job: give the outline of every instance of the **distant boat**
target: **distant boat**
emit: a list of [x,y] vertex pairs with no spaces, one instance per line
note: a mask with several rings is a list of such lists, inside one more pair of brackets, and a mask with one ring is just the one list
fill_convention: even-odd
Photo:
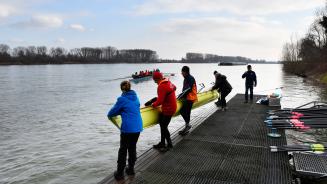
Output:
[[161,70],[157,69],[153,71],[148,70],[142,71],[139,73],[136,72],[135,74],[132,74],[132,78],[134,79],[138,79],[151,77],[154,71],[156,71],[161,72],[159,71]]
[[150,73],[142,75],[137,75],[133,74],[132,77],[134,79],[146,78],[152,76],[152,72],[148,72]]
[[130,79],[130,81],[137,84],[138,83],[139,83],[151,80],[152,79],[152,75],[150,76],[141,77]]
[[219,62],[218,65],[221,66],[227,66],[242,65],[246,65],[249,63],[239,62]]
[[[150,71],[149,73],[141,75],[137,75],[133,74],[132,77],[132,79],[130,79],[131,82],[136,83],[147,81],[151,79],[152,79],[152,77],[153,71]],[[175,73],[162,73],[164,77],[175,76]],[[158,68],[157,71],[160,71]]]

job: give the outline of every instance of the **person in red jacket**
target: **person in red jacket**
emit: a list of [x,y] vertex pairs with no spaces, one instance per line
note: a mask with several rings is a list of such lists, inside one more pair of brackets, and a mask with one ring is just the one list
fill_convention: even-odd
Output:
[[[161,132],[161,141],[157,144],[153,146],[156,149],[163,152],[167,151],[173,147],[168,126],[170,122],[172,117],[175,113],[177,108],[177,103],[175,91],[176,91],[176,86],[167,79],[163,77],[163,75],[159,72],[154,72],[153,75],[153,79],[158,85],[157,92],[158,96],[156,100],[152,103],[152,107],[157,107],[161,105],[161,113],[159,119],[160,128]],[[167,141],[167,145],[166,147],[165,140]]]

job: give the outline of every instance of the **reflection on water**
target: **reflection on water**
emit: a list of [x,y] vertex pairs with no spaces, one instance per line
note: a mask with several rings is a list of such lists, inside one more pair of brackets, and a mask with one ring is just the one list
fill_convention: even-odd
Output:
[[[114,171],[116,166],[117,153],[119,144],[119,132],[106,118],[107,111],[113,105],[120,94],[119,83],[131,74],[141,70],[159,68],[166,73],[176,73],[169,78],[178,87],[177,92],[181,91],[183,79],[179,71],[184,64],[117,64],[113,65],[54,65],[32,66],[0,66],[0,179],[0,183],[83,183],[95,183]],[[280,65],[253,65],[258,77],[258,86],[254,92],[261,94],[268,94],[278,87],[284,86],[282,107],[295,107],[314,100],[327,100],[326,88],[318,86],[309,81],[304,81],[299,77],[283,74]],[[198,83],[204,83],[208,89],[214,80],[213,71],[216,70],[225,75],[233,87],[233,92],[227,97],[230,98],[237,93],[244,93],[244,81],[240,78],[247,66],[219,66],[215,64],[189,64],[192,74],[196,79]],[[143,152],[159,141],[159,127],[155,126],[142,132],[138,145],[138,154]],[[305,133],[291,132],[290,140],[294,142],[327,141],[326,131],[322,129],[316,129]],[[156,84],[151,80],[131,84],[133,88],[138,94],[142,104],[156,95]],[[169,126],[172,132],[184,124],[179,118],[175,118]],[[112,80],[120,77],[120,80]]]

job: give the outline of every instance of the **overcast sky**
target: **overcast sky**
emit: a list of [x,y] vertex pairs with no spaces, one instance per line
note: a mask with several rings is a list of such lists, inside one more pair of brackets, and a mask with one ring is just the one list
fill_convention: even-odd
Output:
[[120,49],[138,48],[151,49],[157,51],[160,58],[171,59],[179,59],[184,56],[186,52],[192,52],[211,53],[220,55],[243,56],[255,59],[279,60],[283,43],[289,40],[292,35],[303,36],[313,19],[315,9],[324,7],[325,0],[38,0],[0,0],[0,43],[5,43],[12,47],[33,45],[58,46],[69,49],[77,47],[89,46],[93,47],[114,46]]

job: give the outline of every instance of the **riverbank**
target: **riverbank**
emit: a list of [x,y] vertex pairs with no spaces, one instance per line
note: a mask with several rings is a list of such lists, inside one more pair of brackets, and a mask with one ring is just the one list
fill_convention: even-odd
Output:
[[320,79],[321,82],[327,85],[327,72],[323,74],[322,75]]
[[327,84],[327,63],[321,63],[307,62],[303,62],[297,61],[299,62],[284,62],[283,65],[283,70],[288,73],[296,75],[304,78],[308,78],[318,82],[322,84]]

